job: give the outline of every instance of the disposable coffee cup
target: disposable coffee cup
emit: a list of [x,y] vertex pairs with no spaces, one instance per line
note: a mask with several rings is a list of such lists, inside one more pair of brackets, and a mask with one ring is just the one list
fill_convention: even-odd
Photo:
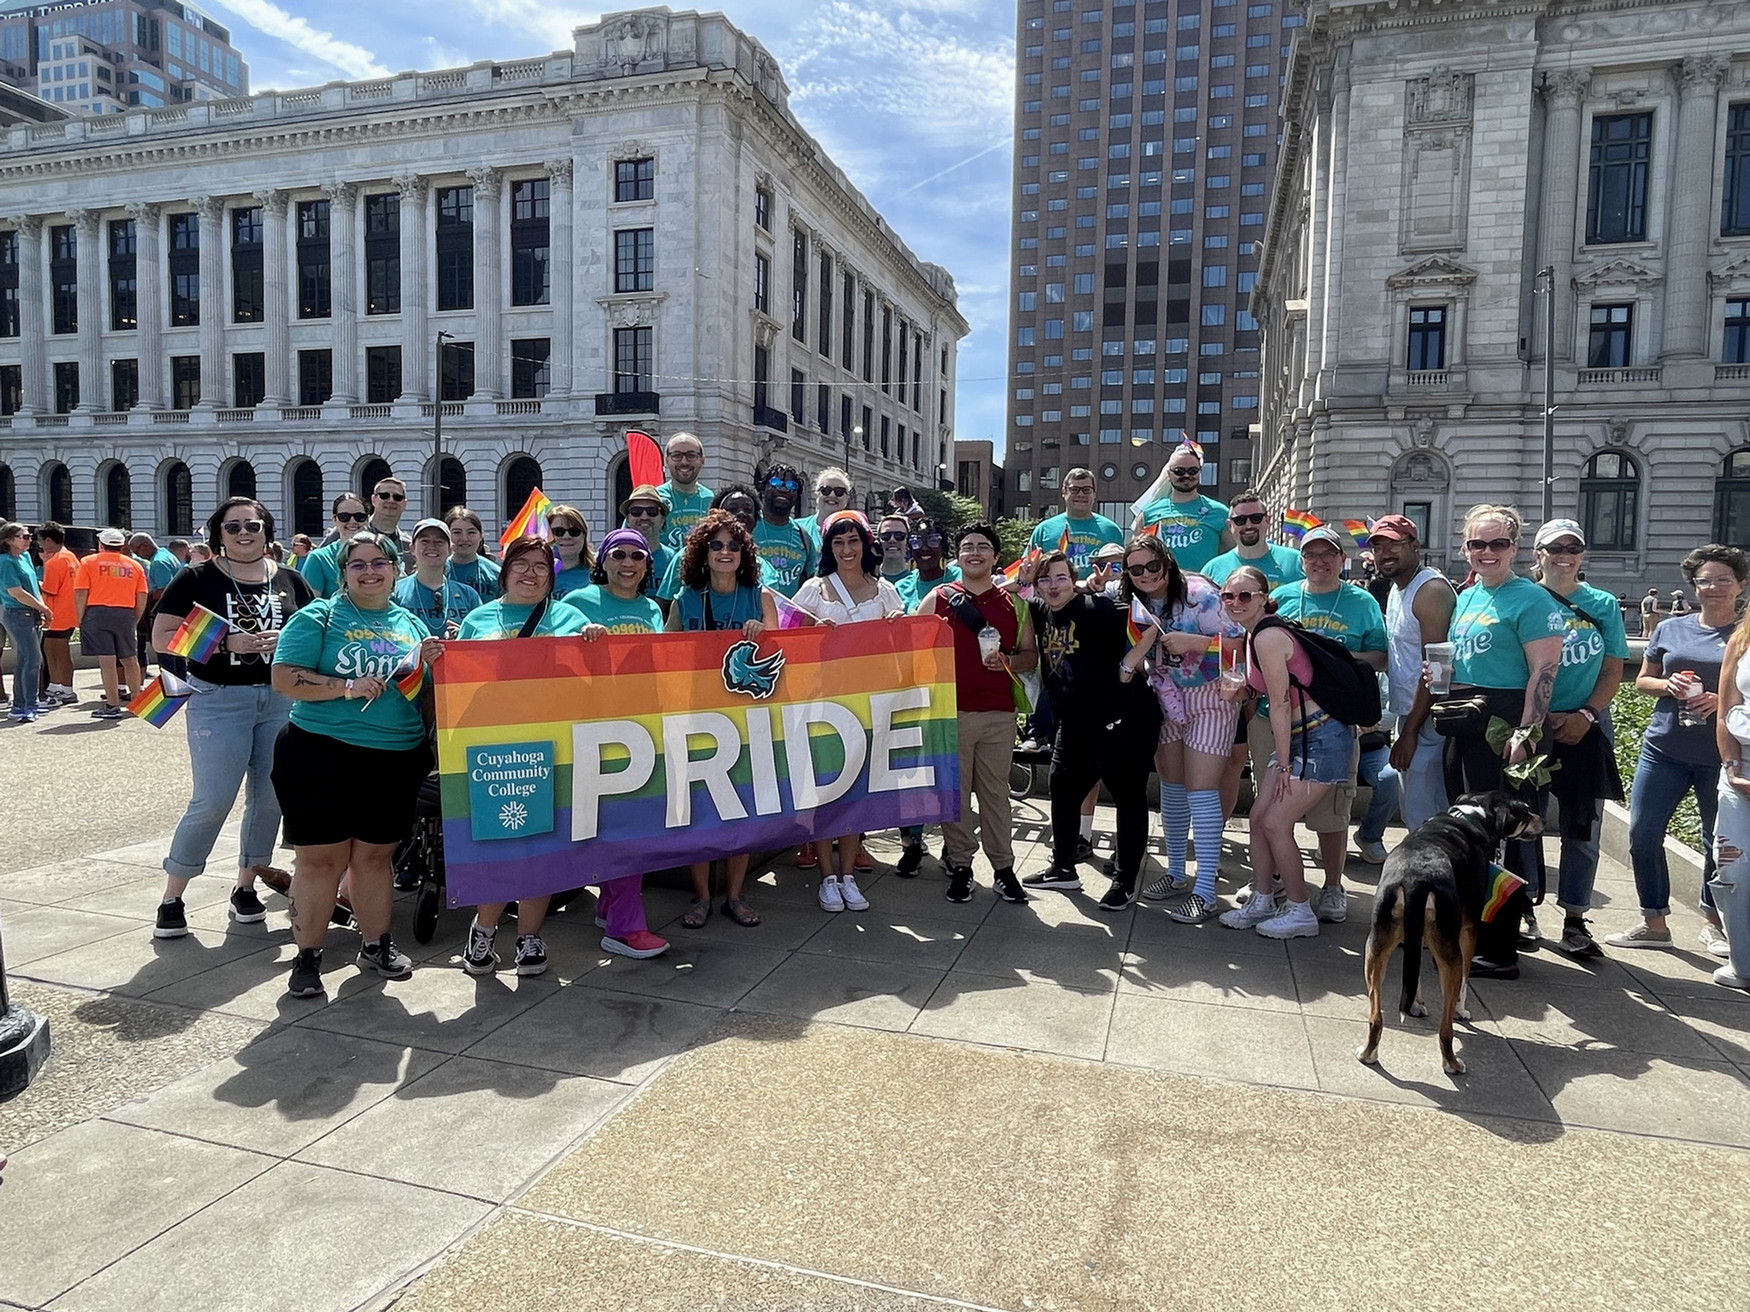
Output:
[[1000,632],[993,627],[988,625],[979,631],[977,636],[982,655],[986,660],[1000,653],[1002,642]]
[[1425,660],[1429,668],[1429,686],[1432,694],[1444,695],[1450,692],[1456,645],[1449,643],[1431,643],[1424,646]]

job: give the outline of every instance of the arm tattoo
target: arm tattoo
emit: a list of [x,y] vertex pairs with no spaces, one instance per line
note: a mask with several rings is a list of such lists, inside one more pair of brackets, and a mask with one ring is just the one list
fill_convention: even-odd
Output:
[[1529,723],[1541,723],[1548,714],[1556,673],[1556,666],[1552,664],[1538,668],[1530,688],[1530,707],[1533,713]]

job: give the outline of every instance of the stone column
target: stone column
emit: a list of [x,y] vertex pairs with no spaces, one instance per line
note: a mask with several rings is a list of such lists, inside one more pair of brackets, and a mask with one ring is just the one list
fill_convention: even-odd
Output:
[[428,330],[429,280],[426,272],[428,179],[415,175],[403,175],[392,180],[399,194],[400,275],[402,338],[402,394],[397,400],[407,402],[423,402],[436,394],[428,380],[433,349]]
[[291,400],[290,367],[290,317],[287,230],[289,203],[286,191],[268,189],[253,193],[253,197],[263,210],[263,311],[266,340],[264,350],[264,395],[260,405],[265,408],[279,408],[289,405]]
[[77,285],[77,305],[79,346],[80,412],[92,412],[103,408],[102,300],[100,290],[103,267],[100,216],[96,210],[69,210],[69,217],[76,227]]
[[1542,265],[1554,267],[1551,295],[1555,298],[1555,359],[1570,362],[1574,357],[1575,331],[1572,288],[1572,266],[1575,243],[1579,187],[1581,105],[1589,87],[1590,71],[1582,69],[1557,71],[1546,78],[1542,90],[1546,102],[1543,203]]
[[1327,178],[1328,200],[1326,226],[1329,262],[1325,277],[1325,289],[1321,394],[1328,393],[1341,366],[1341,311],[1344,300],[1341,284],[1344,270],[1344,239],[1346,228],[1347,135],[1349,128],[1351,82],[1347,59],[1335,69],[1330,117],[1330,160]]
[[16,225],[18,234],[21,358],[21,413],[38,414],[53,412],[53,396],[49,385],[45,335],[47,307],[45,299],[44,256],[42,240],[44,221],[40,215],[26,215],[8,221]]
[[136,248],[138,402],[135,408],[141,410],[161,410],[165,404],[162,332],[165,322],[165,270],[162,245],[162,206],[137,202],[127,205],[127,212],[135,226]]
[[546,166],[550,180],[550,302],[551,308],[549,396],[557,398],[569,397],[572,389],[574,324],[573,161],[567,158],[548,162]]
[[323,189],[330,204],[330,239],[333,382],[332,402],[352,405],[359,399],[358,376],[359,369],[358,322],[359,301],[356,284],[356,203],[359,189],[354,184],[340,183]]
[[490,400],[503,396],[501,355],[503,351],[501,248],[503,172],[489,166],[468,171],[473,184],[474,251],[474,308],[475,330],[474,363],[474,391],[470,399]]
[[218,408],[226,405],[224,342],[225,298],[223,294],[224,207],[222,201],[209,195],[192,198],[200,223],[199,275],[201,280],[199,337],[200,357],[200,407],[204,409]]
[[1706,355],[1710,316],[1707,259],[1713,215],[1712,182],[1718,92],[1729,66],[1724,58],[1690,57],[1676,67],[1679,94],[1677,145],[1669,229],[1666,239],[1667,258],[1663,308],[1662,359],[1684,358],[1699,359]]

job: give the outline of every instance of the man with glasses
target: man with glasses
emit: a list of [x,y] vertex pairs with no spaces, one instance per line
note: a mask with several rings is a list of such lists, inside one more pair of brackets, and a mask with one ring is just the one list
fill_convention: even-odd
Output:
[[315,549],[306,557],[301,573],[319,599],[336,595],[340,587],[338,555],[343,545],[366,526],[369,515],[364,499],[354,492],[343,492],[332,501],[333,525],[322,546]]
[[403,573],[411,569],[412,553],[412,537],[398,526],[407,506],[407,491],[405,483],[399,478],[387,476],[378,480],[371,492],[369,527],[371,531],[394,540],[400,551],[400,557]]
[[1186,442],[1171,452],[1166,467],[1168,494],[1145,505],[1133,524],[1135,532],[1153,528],[1182,570],[1201,572],[1214,557],[1236,545],[1229,523],[1229,507],[1198,492],[1204,463],[1198,449]]
[[881,576],[899,588],[903,580],[913,571],[908,547],[911,535],[909,522],[903,515],[891,514],[880,520],[877,530],[877,546],[881,554]]
[[770,467],[760,483],[762,501],[760,518],[752,532],[761,558],[771,565],[776,579],[771,586],[786,597],[793,597],[803,581],[814,574],[818,554],[811,537],[791,516],[799,500],[802,483],[799,472],[791,465],[777,464]]
[[1091,469],[1071,468],[1063,477],[1061,497],[1067,512],[1044,519],[1036,527],[1029,540],[1029,551],[1049,552],[1063,550],[1069,558],[1077,577],[1086,571],[1092,556],[1101,546],[1123,543],[1123,531],[1114,521],[1095,512],[1096,484]]
[[665,445],[665,461],[670,477],[656,489],[666,502],[668,509],[666,522],[662,530],[663,546],[673,552],[679,551],[687,534],[704,516],[710,508],[713,496],[712,490],[699,482],[704,460],[702,442],[691,432],[679,431],[670,436]]
[[948,536],[938,522],[924,517],[914,524],[907,544],[914,567],[912,573],[895,585],[909,614],[916,614],[924,607],[933,592],[942,585],[959,581],[963,575],[955,563],[944,563],[944,552]]
[[1236,569],[1243,565],[1250,565],[1264,574],[1272,589],[1304,578],[1300,554],[1288,547],[1266,542],[1268,510],[1262,496],[1248,489],[1231,504],[1229,523],[1237,543],[1232,549],[1208,561],[1202,572],[1219,586]]
[[651,581],[650,592],[665,607],[673,595],[664,595],[660,588],[676,552],[665,544],[665,528],[670,506],[659,486],[641,485],[633,490],[621,505],[622,527],[639,532],[651,550],[649,577]]

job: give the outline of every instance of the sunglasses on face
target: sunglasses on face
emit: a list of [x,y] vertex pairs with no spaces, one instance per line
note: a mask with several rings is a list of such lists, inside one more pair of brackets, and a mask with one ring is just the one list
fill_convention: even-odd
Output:
[[391,568],[391,562],[383,558],[360,560],[350,560],[346,567],[349,572],[358,575],[381,572]]
[[550,532],[556,537],[582,537],[584,531],[581,529],[558,525],[550,525]]
[[1236,514],[1231,516],[1232,523],[1236,525],[1261,524],[1267,519],[1266,513],[1261,512],[1253,514],[1242,515]]
[[1583,554],[1586,548],[1576,543],[1552,543],[1539,549],[1547,555],[1572,555],[1577,556]]
[[906,531],[902,530],[898,531],[882,532],[879,536],[882,541],[904,543],[908,542],[910,536]]
[[1511,549],[1514,545],[1514,540],[1507,538],[1496,538],[1488,540],[1470,539],[1466,542],[1467,549],[1474,552],[1490,551],[1499,553]]
[[1170,475],[1175,478],[1188,477],[1197,477],[1201,471],[1197,468],[1176,468],[1169,470]]
[[1225,603],[1237,605],[1242,605],[1248,603],[1258,594],[1251,590],[1220,591],[1220,599]]
[[378,499],[395,502],[405,502],[407,498],[404,493],[386,492],[377,492],[373,495]]
[[365,523],[368,517],[367,513],[337,512],[335,518],[338,523]]
[[231,536],[243,534],[260,534],[265,529],[265,522],[260,519],[251,519],[244,521],[226,521],[222,523],[221,528],[224,533]]
[[636,517],[649,518],[660,517],[664,512],[658,507],[636,506],[628,509],[626,513],[628,518]]
[[785,490],[796,492],[800,490],[800,484],[797,480],[778,477],[768,478],[767,487],[776,490]]
[[722,540],[711,540],[708,544],[709,551],[718,554],[740,554],[741,546],[738,542]]
[[620,563],[629,561],[642,563],[648,559],[647,553],[633,549],[624,549],[616,548],[609,553],[610,559]]
[[822,497],[829,497],[840,498],[849,496],[849,487],[824,486],[816,489],[816,495]]
[[909,538],[909,545],[914,549],[924,548],[939,549],[944,545],[944,538],[938,534],[931,534],[926,536],[920,536],[914,535]]
[[1126,565],[1126,573],[1133,578],[1138,578],[1161,574],[1164,570],[1165,566],[1164,562],[1158,559],[1152,559],[1145,563]]

